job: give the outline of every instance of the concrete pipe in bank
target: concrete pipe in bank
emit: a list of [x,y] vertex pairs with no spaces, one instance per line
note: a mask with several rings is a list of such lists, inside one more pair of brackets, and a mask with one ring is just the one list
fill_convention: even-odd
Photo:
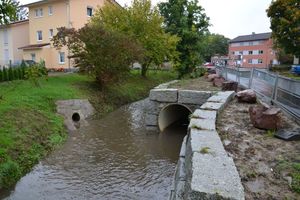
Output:
[[188,125],[189,121],[189,115],[193,112],[188,107],[182,104],[170,104],[166,106],[160,111],[158,118],[158,125],[161,132],[163,132],[166,128],[175,123],[178,123],[178,125]]

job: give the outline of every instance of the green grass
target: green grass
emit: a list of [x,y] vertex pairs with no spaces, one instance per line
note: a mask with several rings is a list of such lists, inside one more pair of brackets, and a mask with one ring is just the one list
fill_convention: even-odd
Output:
[[288,175],[292,177],[291,189],[295,192],[300,194],[300,163],[298,162],[289,161],[282,159],[282,161],[281,159],[275,169],[279,172],[279,174],[283,171],[288,172]]
[[279,74],[286,77],[298,80],[300,80],[300,75],[298,75],[294,74],[289,71],[280,71]]
[[49,77],[48,80],[42,79],[40,81],[41,87],[36,87],[29,81],[13,81],[0,84],[0,188],[6,188],[14,184],[19,178],[30,170],[40,159],[44,157],[57,146],[62,144],[67,137],[67,133],[64,127],[63,118],[56,114],[56,110],[55,101],[60,100],[78,98],[87,98],[95,105],[99,118],[114,110],[122,105],[141,99],[147,96],[150,89],[160,83],[174,79],[177,75],[169,72],[149,72],[147,79],[143,79],[137,72],[132,72],[125,81],[108,86],[105,90],[100,91],[94,80],[90,77],[75,74],[71,75],[54,77]]

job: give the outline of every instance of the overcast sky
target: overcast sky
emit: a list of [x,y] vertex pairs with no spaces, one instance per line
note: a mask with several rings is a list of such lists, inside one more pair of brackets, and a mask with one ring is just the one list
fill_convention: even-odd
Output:
[[[270,23],[269,19],[266,14],[266,10],[269,6],[272,0],[199,0],[200,5],[205,9],[205,12],[210,18],[211,27],[209,28],[212,33],[218,33],[226,36],[232,39],[240,35],[245,35],[250,34],[253,32],[257,33],[270,32]],[[117,0],[121,5],[130,4],[131,0]],[[34,2],[39,0],[18,0],[23,4]],[[155,4],[165,0],[152,0],[152,3]]]

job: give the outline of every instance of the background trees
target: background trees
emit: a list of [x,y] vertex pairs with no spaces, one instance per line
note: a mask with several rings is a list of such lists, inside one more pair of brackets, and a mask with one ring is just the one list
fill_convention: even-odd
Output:
[[179,41],[179,38],[175,36],[165,32],[162,27],[163,19],[159,13],[157,7],[151,8],[151,0],[134,0],[131,6],[123,8],[117,7],[113,5],[107,5],[103,8],[98,10],[92,20],[93,25],[102,25],[105,29],[119,32],[131,37],[144,48],[144,58],[142,63],[142,76],[146,76],[146,72],[150,65],[159,65],[166,60],[172,61],[175,63],[178,56],[176,49],[177,42]]
[[270,17],[271,22],[272,36],[277,46],[284,49],[286,53],[290,53],[300,57],[300,4],[299,0],[277,0],[272,2],[267,12],[269,18]]
[[204,33],[208,32],[209,19],[204,12],[204,9],[198,5],[198,0],[170,0],[164,3],[160,3],[159,6],[160,12],[164,18],[164,23],[166,32],[178,35],[181,39],[177,45],[177,49],[181,55],[179,57],[181,62],[177,69],[181,78],[184,74],[191,73],[195,68],[195,67],[203,62],[203,46],[202,42],[204,38]]
[[6,24],[12,21],[18,20],[17,13],[19,9],[19,3],[17,1],[11,0],[1,0],[0,3],[0,24]]
[[213,34],[209,33],[207,34],[206,34],[202,44],[203,46],[203,55],[206,62],[210,62],[212,56],[217,55],[227,55],[228,53],[228,46],[230,39],[225,37],[225,36],[218,34]]
[[111,30],[109,31],[98,25],[87,24],[82,28],[78,30],[73,29],[68,29],[63,27],[58,29],[57,35],[53,37],[54,45],[58,48],[66,45],[69,49],[70,53],[70,58],[73,58],[75,67],[79,67],[80,71],[88,73],[95,77],[101,88],[107,86],[108,84],[123,78],[130,69],[129,67],[132,62],[137,61],[142,61],[143,50],[142,47],[131,38],[125,35]]

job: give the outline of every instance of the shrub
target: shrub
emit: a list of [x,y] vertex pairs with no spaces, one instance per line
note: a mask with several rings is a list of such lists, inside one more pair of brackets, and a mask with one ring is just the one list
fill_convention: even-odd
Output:
[[[3,73],[1,68],[0,70],[0,82],[4,81],[3,80]],[[0,67],[1,67],[1,66],[0,65]]]
[[6,68],[4,66],[3,71],[3,81],[9,81],[8,72]]
[[35,86],[40,87],[40,84],[38,79],[41,77],[44,77],[48,75],[47,69],[45,68],[44,61],[41,61],[41,62],[30,67],[26,68],[25,73],[25,79],[32,81]]
[[207,69],[202,67],[198,67],[200,68],[195,68],[193,72],[191,73],[190,74],[190,78],[195,78],[202,77],[207,71]]
[[5,188],[13,184],[17,180],[18,180],[21,175],[21,171],[19,166],[17,163],[10,160],[8,160],[0,165],[0,188],[3,187]]
[[80,71],[94,76],[102,89],[110,83],[117,81],[130,72],[130,64],[141,59],[143,51],[141,47],[132,39],[129,36],[115,32],[105,30],[101,25],[87,25],[78,30],[64,28],[58,28],[59,32],[54,38],[54,45],[57,47],[67,45],[70,50],[71,55],[70,57],[74,59],[75,67],[78,67]]

